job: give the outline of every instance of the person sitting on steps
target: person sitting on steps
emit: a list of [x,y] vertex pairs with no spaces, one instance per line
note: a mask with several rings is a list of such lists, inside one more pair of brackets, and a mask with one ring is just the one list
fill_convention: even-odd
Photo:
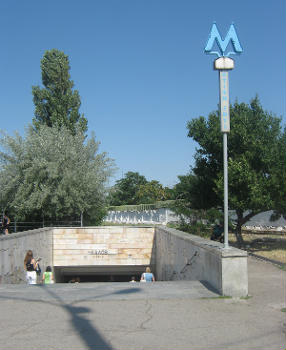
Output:
[[154,282],[155,280],[155,278],[149,267],[147,267],[146,270],[146,272],[141,275],[140,283],[141,282]]

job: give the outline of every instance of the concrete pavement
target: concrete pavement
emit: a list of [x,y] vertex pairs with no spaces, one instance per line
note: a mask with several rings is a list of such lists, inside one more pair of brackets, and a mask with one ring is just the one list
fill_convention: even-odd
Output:
[[38,350],[63,349],[90,350],[94,349],[117,350],[162,350],[210,349],[225,350],[231,349],[240,350],[270,350],[285,349],[285,312],[280,311],[285,307],[285,271],[268,263],[249,258],[248,262],[249,274],[249,298],[222,298],[198,281],[158,282],[153,284],[111,283],[58,284],[47,286],[0,285],[0,308],[1,312],[0,331],[0,350]]

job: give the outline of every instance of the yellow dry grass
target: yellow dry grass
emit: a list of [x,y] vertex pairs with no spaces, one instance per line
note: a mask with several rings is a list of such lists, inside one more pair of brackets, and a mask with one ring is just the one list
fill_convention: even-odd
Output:
[[[244,249],[250,252],[263,257],[281,262],[286,264],[286,237],[285,233],[280,234],[274,233],[252,233],[246,232],[242,233],[245,244],[245,248]],[[236,239],[234,234],[230,233],[229,238],[230,245],[237,246]]]

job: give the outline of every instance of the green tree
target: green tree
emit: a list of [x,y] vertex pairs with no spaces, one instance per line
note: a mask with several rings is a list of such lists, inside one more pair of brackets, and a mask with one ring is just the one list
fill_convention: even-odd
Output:
[[105,153],[98,153],[98,143],[93,135],[88,141],[81,129],[75,129],[76,133],[73,136],[65,125],[60,128],[49,127],[45,125],[39,125],[36,132],[31,126],[26,131],[26,137],[22,137],[16,134],[14,138],[3,133],[0,142],[3,150],[0,154],[1,169],[0,174],[1,198],[2,206],[7,208],[9,213],[13,212],[18,218],[28,218],[44,217],[56,220],[77,217],[83,212],[85,223],[89,221],[98,222],[103,214],[103,209],[106,204],[106,184],[113,171],[113,163]]
[[116,183],[112,189],[109,200],[110,204],[115,206],[124,205],[138,204],[137,195],[140,185],[145,185],[147,182],[146,178],[137,172],[130,172],[132,171],[126,173],[122,179],[116,181]]
[[146,183],[139,186],[136,196],[138,204],[146,204],[153,203],[159,201],[163,201],[167,199],[167,194],[163,186],[158,181],[154,180],[151,181]]
[[173,195],[175,200],[171,207],[172,210],[176,213],[179,218],[179,222],[178,229],[193,234],[205,237],[210,237],[211,233],[210,225],[216,221],[220,221],[223,217],[222,212],[212,207],[212,205],[208,202],[209,194],[205,187],[204,182],[200,182],[198,177],[192,173],[178,176],[179,182],[173,187]]
[[286,151],[285,153],[286,147],[286,128],[284,128],[284,131],[279,141],[277,159],[276,164],[277,164],[275,172],[275,180],[273,181],[275,204],[276,202],[274,214],[272,218],[277,219],[282,215],[286,220]]
[[179,182],[174,186],[173,191],[174,195],[174,199],[180,200],[183,199],[189,208],[196,208],[198,209],[203,208],[207,208],[215,206],[215,199],[208,187],[208,183],[207,179],[203,174],[199,177],[191,173],[190,174],[178,176]]
[[44,124],[50,127],[55,126],[59,128],[64,125],[67,128],[74,134],[77,128],[81,129],[83,131],[87,131],[87,121],[83,114],[78,113],[81,103],[78,91],[73,89],[74,84],[70,77],[69,71],[70,69],[68,56],[56,49],[49,50],[51,51],[46,51],[41,61],[42,81],[44,88],[37,86],[32,87],[33,100],[35,105],[35,116],[33,119],[33,123],[36,129],[38,129],[40,125]]
[[[241,228],[249,219],[260,212],[277,208],[277,193],[281,190],[285,196],[285,188],[277,175],[278,169],[282,170],[282,163],[278,156],[281,137],[281,119],[263,110],[257,96],[248,104],[236,102],[230,109],[231,123],[231,130],[228,137],[228,153],[229,159],[228,164],[229,208],[235,210],[237,216],[237,220],[235,233],[239,244],[243,244]],[[187,126],[189,131],[188,136],[193,138],[200,146],[196,151],[195,162],[192,174],[196,177],[192,180],[199,190],[191,186],[192,204],[202,206],[200,209],[219,206],[223,208],[223,169],[222,134],[220,130],[219,112],[214,112],[209,115],[208,119],[200,117],[189,122]]]
[[166,199],[168,200],[172,200],[176,199],[175,192],[174,193],[174,188],[171,188],[167,186],[163,188],[165,189],[164,190],[166,195]]

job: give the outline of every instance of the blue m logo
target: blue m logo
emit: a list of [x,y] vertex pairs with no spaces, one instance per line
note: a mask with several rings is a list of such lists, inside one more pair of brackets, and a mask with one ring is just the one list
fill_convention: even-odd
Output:
[[[223,57],[221,56],[227,57],[231,55],[232,54],[238,54],[242,53],[243,50],[241,46],[238,38],[233,24],[231,25],[227,34],[224,40],[222,39],[220,34],[215,23],[213,23],[210,35],[205,48],[205,52],[209,54],[215,54],[219,56],[217,57]],[[233,51],[231,51],[226,54],[226,50],[230,42],[231,42],[233,47]],[[212,51],[215,42],[215,40],[217,44],[220,51],[220,52],[216,51]]]

